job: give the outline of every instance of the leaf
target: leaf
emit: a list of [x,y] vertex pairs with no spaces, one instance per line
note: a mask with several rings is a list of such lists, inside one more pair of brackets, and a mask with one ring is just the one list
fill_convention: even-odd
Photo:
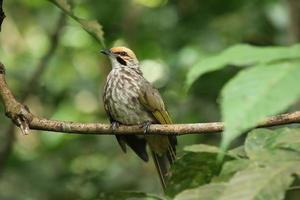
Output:
[[240,146],[238,147],[237,147],[228,151],[228,152],[230,155],[234,155],[234,157],[247,158],[247,154],[246,154],[244,146]]
[[66,14],[68,15],[76,21],[81,25],[83,29],[96,39],[102,46],[103,47],[105,47],[104,36],[103,38],[104,33],[102,29],[102,26],[95,20],[89,20],[80,18],[75,15],[72,10],[71,6],[68,2],[67,0],[48,0],[57,6],[59,8]]
[[296,129],[283,128],[281,129],[272,130],[264,129],[257,129],[250,132],[246,138],[245,147],[247,154],[251,160],[260,161],[276,162],[293,161],[300,161],[300,130]]
[[194,189],[189,189],[185,190],[177,195],[176,196],[174,199],[175,200],[211,200],[218,199],[222,193],[225,187],[225,184],[223,183],[213,183],[205,185]]
[[285,192],[292,183],[294,179],[293,175],[299,166],[300,162],[294,162],[290,163],[283,163],[279,165],[260,168],[254,167],[246,169],[236,173],[226,186],[224,192],[218,200],[279,200],[284,199]]
[[285,59],[291,59],[300,58],[300,44],[295,45],[288,47],[257,47],[246,44],[240,44],[233,46],[226,49],[218,55],[210,57],[199,62],[192,67],[187,74],[186,83],[187,88],[190,88],[193,83],[201,76],[206,73],[221,69],[229,65],[241,66],[245,66],[257,64],[261,64]]
[[239,159],[237,160],[227,161],[222,167],[222,169],[218,177],[214,178],[213,181],[214,182],[223,182],[227,181],[232,178],[233,175],[239,171],[243,170],[247,168],[251,165],[251,161],[250,161],[247,159]]
[[[218,164],[216,161],[217,153],[207,153],[201,152],[203,153],[188,153],[186,154],[174,163],[171,169],[171,177],[168,182],[167,194],[172,197],[182,191],[188,188],[191,188],[208,183],[209,183],[213,176],[217,175],[219,173],[221,164]],[[227,156],[225,160],[230,160]]]
[[132,199],[139,200],[163,200],[163,199],[154,195],[149,194],[141,192],[115,192],[111,193],[101,193],[97,199],[100,200],[134,200]]
[[278,134],[278,138],[276,140],[273,145],[274,148],[296,151],[296,152],[300,152],[300,129],[298,128],[283,128],[281,129],[277,129],[276,132],[280,132],[280,134]]
[[[184,147],[184,151],[199,153],[220,153],[221,151],[218,147],[210,145],[202,144],[194,144],[196,145],[191,145]],[[226,155],[232,157],[245,157],[245,154],[243,146],[236,148],[227,152]]]
[[215,146],[203,144],[194,144],[196,145],[191,145],[184,147],[184,151],[195,152],[202,152],[213,153],[217,153],[219,152],[219,148]]
[[103,34],[102,26],[95,20],[89,20],[77,18],[77,20],[85,30],[89,33],[97,40],[101,43],[103,47],[105,47],[104,42],[104,37],[103,39],[104,32]]
[[300,62],[283,63],[268,65],[259,65],[242,71],[230,81],[225,86],[222,91],[221,98],[221,107],[222,115],[225,125],[225,129],[222,140],[221,147],[223,151],[227,148],[231,141],[240,135],[245,131],[255,126],[268,116],[276,114],[282,111],[299,99],[300,95],[300,89],[299,85],[300,75]]

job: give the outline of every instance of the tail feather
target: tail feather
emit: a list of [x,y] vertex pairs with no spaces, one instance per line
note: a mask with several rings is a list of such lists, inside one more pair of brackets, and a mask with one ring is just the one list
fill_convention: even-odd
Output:
[[169,164],[167,160],[165,155],[161,156],[156,153],[152,151],[152,155],[154,162],[155,166],[157,170],[162,187],[165,192],[166,189],[166,181],[168,172]]
[[120,146],[121,146],[122,150],[126,153],[126,144],[143,160],[146,162],[149,160],[148,155],[146,151],[146,140],[143,138],[139,138],[138,136],[134,135],[116,135],[116,137]]
[[162,187],[165,192],[167,184],[167,179],[169,176],[170,175],[169,170],[171,165],[175,162],[176,156],[176,151],[174,147],[175,146],[169,145],[167,152],[165,154],[161,155],[158,154],[153,151],[151,151],[155,166],[157,170]]
[[[161,136],[145,136],[145,138],[141,138],[137,136],[133,135],[116,135],[118,141],[123,151],[126,152],[126,144],[142,159],[147,162],[148,160],[148,155],[146,151],[146,140],[148,144],[149,144],[154,162],[155,166],[157,170],[162,187],[165,192],[167,184],[167,179],[170,175],[169,170],[171,165],[175,162],[176,156],[176,147],[177,141],[175,136],[167,136],[169,137]],[[169,145],[165,145],[166,142]]]
[[175,161],[176,157],[176,153],[172,147],[170,146],[169,145],[168,150],[166,154],[167,157],[170,164],[173,164]]

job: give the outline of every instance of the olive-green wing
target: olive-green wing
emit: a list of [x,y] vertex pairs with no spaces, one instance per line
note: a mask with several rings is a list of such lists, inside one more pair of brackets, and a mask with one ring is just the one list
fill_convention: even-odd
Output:
[[143,87],[140,92],[139,99],[140,103],[149,111],[150,111],[157,121],[161,124],[172,124],[171,118],[170,117],[167,111],[166,111],[164,103],[157,89],[153,88],[150,83],[147,82]]
[[[145,136],[146,140],[149,145],[152,152],[153,159],[161,181],[162,185],[165,190],[166,187],[166,180],[168,176],[169,172],[169,168],[171,164],[175,161],[176,155],[176,147],[177,141],[175,136],[147,135],[149,136]],[[156,121],[161,124],[172,124],[171,118],[165,108],[164,103],[158,91],[154,88],[153,88],[149,82],[145,82],[142,87],[139,95],[139,99],[140,103],[144,106],[147,111],[151,112]]]
[[[142,87],[140,91],[139,98],[140,103],[144,106],[147,111],[151,112],[153,116],[157,122],[155,123],[166,124],[172,124],[172,121],[167,111],[166,111],[164,103],[158,91],[154,88],[153,88],[149,82],[145,82]],[[158,153],[165,153],[170,150],[171,152],[172,150],[172,157],[175,159],[176,150],[175,147],[177,145],[177,141],[175,136],[164,136],[158,135],[152,136],[154,135],[150,136],[147,136],[146,138],[151,149]]]

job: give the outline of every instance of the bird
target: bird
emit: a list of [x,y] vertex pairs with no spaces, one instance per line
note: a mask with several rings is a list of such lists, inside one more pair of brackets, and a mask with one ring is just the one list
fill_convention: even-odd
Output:
[[176,158],[176,149],[177,141],[176,136],[153,135],[147,134],[147,132],[151,124],[172,124],[172,121],[158,90],[152,86],[150,82],[145,79],[141,70],[138,59],[133,51],[126,47],[111,47],[113,48],[101,50],[101,53],[108,56],[112,67],[110,72],[107,77],[103,92],[103,100],[104,108],[110,120],[112,130],[116,130],[121,125],[140,125],[144,130],[144,135],[116,135],[117,140],[122,150],[126,153],[128,145],[143,161],[147,162],[149,158],[146,148],[147,144],[149,146],[153,159],[156,168],[164,191],[166,190],[167,180],[170,175],[169,171],[170,167],[174,162]]

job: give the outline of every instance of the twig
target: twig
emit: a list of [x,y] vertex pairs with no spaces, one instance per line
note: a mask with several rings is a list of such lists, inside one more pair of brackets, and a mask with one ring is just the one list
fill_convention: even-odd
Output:
[[[44,130],[56,132],[88,134],[116,135],[117,134],[144,134],[143,129],[139,126],[121,126],[115,131],[113,133],[109,124],[93,123],[84,123],[50,120],[33,115],[27,108],[16,100],[7,86],[5,80],[5,74],[1,72],[4,72],[4,65],[0,64],[0,91],[6,110],[7,116],[11,118],[15,124],[19,126],[22,129],[29,127],[29,129],[40,130]],[[161,125],[151,125],[148,134],[159,134],[170,135],[174,134],[179,135],[203,133],[219,132],[224,129],[224,124],[221,122],[214,122],[212,123],[205,123],[183,124]],[[284,114],[267,118],[264,122],[260,123],[258,127],[264,127],[295,123],[300,123],[300,110],[292,113]]]

